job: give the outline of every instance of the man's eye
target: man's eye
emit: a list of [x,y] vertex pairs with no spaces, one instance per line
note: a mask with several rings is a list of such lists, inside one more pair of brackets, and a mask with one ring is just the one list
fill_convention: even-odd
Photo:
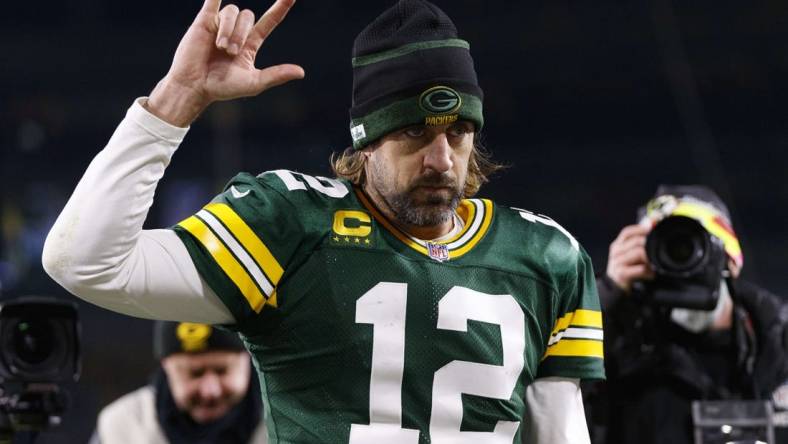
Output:
[[473,130],[470,125],[462,124],[457,124],[459,125],[454,125],[450,127],[449,131],[452,136],[458,137],[472,132]]
[[419,126],[415,126],[417,127],[411,127],[404,130],[404,134],[408,135],[406,136],[417,138],[423,136],[425,132],[424,128]]

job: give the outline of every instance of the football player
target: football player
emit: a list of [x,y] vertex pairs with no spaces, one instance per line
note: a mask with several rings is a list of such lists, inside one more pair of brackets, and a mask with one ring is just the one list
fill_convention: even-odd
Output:
[[550,218],[473,197],[494,166],[474,143],[483,125],[482,96],[467,41],[459,39],[454,25],[444,12],[425,0],[401,0],[369,24],[355,39],[352,62],[354,73],[350,129],[353,146],[332,162],[338,178],[316,177],[283,169],[236,176],[211,203],[170,229],[141,230],[157,183],[191,124],[210,103],[253,95],[305,75],[301,66],[286,64],[258,70],[253,63],[263,42],[286,15],[294,0],[279,0],[256,22],[251,11],[207,0],[178,47],[170,70],[148,97],[136,100],[104,150],[94,159],[48,237],[43,260],[49,274],[71,292],[98,305],[134,316],[228,325],[240,332],[259,372],[270,436],[274,442],[387,443],[584,443],[588,438],[578,380],[603,377],[601,318],[590,259],[573,237]]

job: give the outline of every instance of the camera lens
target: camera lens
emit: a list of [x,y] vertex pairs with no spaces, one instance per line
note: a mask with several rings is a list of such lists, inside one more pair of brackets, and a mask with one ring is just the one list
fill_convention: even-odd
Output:
[[11,320],[4,325],[0,334],[1,344],[0,355],[11,376],[19,379],[28,381],[47,380],[58,374],[62,366],[67,364],[64,360],[68,353],[67,339],[68,333],[61,321],[37,317],[33,316],[23,316]]
[[657,271],[664,274],[682,276],[692,274],[699,270],[706,262],[710,246],[709,235],[700,223],[693,219],[681,216],[672,216],[657,224],[648,237],[646,249],[651,263]]
[[704,248],[702,239],[694,235],[696,233],[690,233],[683,231],[676,231],[678,232],[669,233],[660,245],[659,254],[660,259],[671,268],[678,269],[685,269],[690,268],[704,255]]
[[73,303],[57,301],[51,298],[30,296],[10,300],[0,303],[0,380],[26,383],[43,382],[47,383],[77,379],[79,372],[79,332],[76,308]]
[[16,325],[13,332],[13,346],[20,360],[32,365],[36,365],[45,361],[52,353],[54,342],[54,336],[51,325],[48,321],[21,319]]

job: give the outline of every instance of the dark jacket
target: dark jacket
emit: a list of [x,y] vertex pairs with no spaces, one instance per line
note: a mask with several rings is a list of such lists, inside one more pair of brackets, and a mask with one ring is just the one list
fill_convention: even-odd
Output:
[[263,444],[267,443],[267,429],[263,420],[263,412],[257,377],[251,371],[250,380],[250,388],[244,398],[223,417],[211,423],[205,424],[197,424],[184,412],[180,411],[172,397],[164,370],[158,367],[151,384],[127,394],[107,406],[100,412],[96,429],[88,444]]
[[788,358],[786,334],[788,311],[781,299],[765,290],[739,280],[734,282],[731,294],[734,304],[732,330],[692,334],[669,320],[670,309],[649,304],[645,294],[624,295],[608,277],[597,278],[597,285],[604,315],[607,384],[589,388],[592,430],[602,431],[606,439],[594,441],[621,444],[675,443],[693,443],[691,401],[719,399],[770,399],[772,392],[788,379]]

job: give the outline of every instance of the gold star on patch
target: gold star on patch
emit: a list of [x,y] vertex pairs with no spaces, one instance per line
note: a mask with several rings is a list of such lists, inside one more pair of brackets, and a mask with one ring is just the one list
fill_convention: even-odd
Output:
[[358,244],[359,242],[360,244],[360,242],[359,238],[354,238],[354,242]]
[[370,244],[370,240],[368,239],[366,239],[365,238],[364,243],[368,245]]
[[339,242],[340,240],[338,237],[334,236],[333,239],[335,242]]
[[346,242],[350,242],[350,241],[349,237],[345,237],[344,240]]

